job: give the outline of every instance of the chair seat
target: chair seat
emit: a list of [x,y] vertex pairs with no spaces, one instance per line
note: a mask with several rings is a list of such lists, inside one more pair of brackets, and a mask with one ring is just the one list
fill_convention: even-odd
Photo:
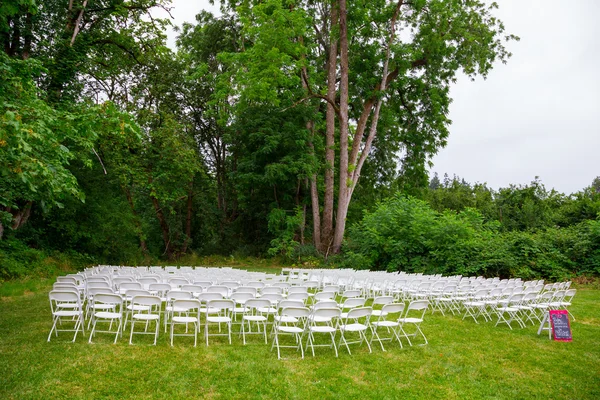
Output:
[[176,316],[175,315],[172,319],[173,322],[182,323],[193,323],[198,322],[198,319],[194,317]]
[[78,310],[60,310],[53,313],[54,316],[63,317],[77,316],[81,314],[82,313]]
[[302,333],[304,330],[302,328],[291,326],[278,326],[277,329],[282,332],[289,333]]
[[399,323],[395,321],[376,321],[371,323],[371,325],[375,326],[388,327],[394,327],[399,325]]
[[121,314],[120,313],[110,312],[101,311],[94,314],[96,318],[107,319],[117,319],[121,318]]
[[231,318],[230,317],[222,316],[207,316],[206,320],[209,322],[222,323],[226,323],[231,322]]
[[320,333],[332,333],[336,332],[336,328],[328,326],[312,326],[308,328],[310,331]]
[[267,321],[267,318],[265,316],[257,315],[245,315],[244,317],[243,315],[243,320],[254,322],[262,322]]
[[414,323],[412,324],[422,323],[424,319],[408,317],[410,318],[402,318],[398,320],[398,322],[407,323]]
[[146,321],[153,320],[157,320],[161,317],[159,315],[155,314],[133,314],[132,318],[142,320],[148,320]]
[[387,312],[382,313],[382,310],[373,310],[372,313],[373,316],[379,316],[383,315],[383,316],[387,315]]
[[367,329],[367,326],[363,324],[358,323],[354,323],[352,324],[342,325],[338,328],[340,328],[340,330],[352,332],[362,331]]

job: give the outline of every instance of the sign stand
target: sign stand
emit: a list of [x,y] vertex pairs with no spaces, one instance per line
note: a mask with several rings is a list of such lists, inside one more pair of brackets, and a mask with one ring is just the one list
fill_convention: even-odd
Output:
[[548,338],[551,339],[552,332],[552,328],[549,317],[549,312],[546,312],[538,330],[537,334],[539,335],[541,334],[543,330],[548,330]]

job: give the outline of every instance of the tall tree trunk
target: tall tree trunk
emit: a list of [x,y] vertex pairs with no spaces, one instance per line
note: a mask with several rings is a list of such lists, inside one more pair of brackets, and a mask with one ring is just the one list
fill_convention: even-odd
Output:
[[157,199],[151,195],[151,200],[158,220],[161,228],[163,239],[165,246],[165,250],[164,252],[167,256],[169,260],[173,260],[174,256],[172,248],[170,241],[170,230],[168,224]]
[[125,194],[132,213],[134,217],[134,222],[139,240],[140,244],[140,248],[141,248],[144,255],[148,255],[148,250],[146,242],[144,238],[142,226],[139,217],[135,208],[133,198],[130,190],[122,185],[122,188]]
[[339,108],[340,142],[339,188],[338,197],[338,203],[332,253],[339,253],[344,235],[347,211],[347,206],[349,189],[348,184],[348,146],[349,124],[348,115],[349,101],[348,72],[349,74],[348,44],[347,15],[346,0],[339,0],[339,7],[340,54],[340,103]]
[[185,230],[185,234],[186,236],[182,245],[181,254],[186,254],[188,246],[191,239],[191,225],[192,221],[193,199],[193,181],[191,181],[188,188],[187,205],[187,210]]
[[10,211],[13,216],[11,227],[14,230],[18,229],[24,225],[28,220],[30,216],[31,212],[32,204],[33,204],[30,200],[25,206],[18,210]]
[[334,192],[335,180],[335,128],[336,112],[332,103],[335,103],[336,93],[337,62],[338,50],[338,38],[336,33],[339,22],[339,13],[338,6],[335,1],[332,1],[331,10],[330,35],[329,50],[327,65],[327,96],[329,100],[327,104],[326,117],[325,166],[324,179],[325,187],[321,236],[320,235],[321,245],[319,248],[323,253],[327,253],[331,244],[333,228]]

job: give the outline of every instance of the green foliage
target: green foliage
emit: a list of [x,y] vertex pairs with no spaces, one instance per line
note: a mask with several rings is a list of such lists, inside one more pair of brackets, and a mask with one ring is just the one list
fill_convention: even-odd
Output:
[[43,278],[54,277],[61,273],[76,271],[95,264],[95,259],[89,256],[72,251],[62,252],[49,252],[29,247],[19,240],[12,239],[0,241],[0,283],[7,280],[12,280],[20,278],[31,277]]
[[398,195],[378,205],[374,212],[366,214],[362,221],[351,228],[346,250],[346,263],[359,268],[370,268],[414,272],[508,277],[520,277],[524,279],[543,278],[558,280],[575,275],[598,273],[598,257],[600,245],[598,230],[600,219],[586,221],[567,228],[552,227],[535,231],[498,231],[498,223],[484,221],[484,217],[475,209],[467,208],[457,213],[449,211],[435,212],[425,201]]

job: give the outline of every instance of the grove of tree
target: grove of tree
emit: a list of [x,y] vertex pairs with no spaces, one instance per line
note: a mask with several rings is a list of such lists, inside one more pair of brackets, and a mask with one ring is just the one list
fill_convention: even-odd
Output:
[[[368,240],[359,235],[364,210],[375,214],[383,199],[409,195],[426,203],[432,212],[462,215],[468,210],[477,209],[477,217],[497,235],[513,232],[536,234],[551,229],[572,229],[597,219],[600,212],[598,182],[571,196],[547,191],[540,182],[494,190],[462,180],[427,176],[432,156],[449,141],[451,87],[458,74],[485,77],[496,64],[509,61],[510,40],[517,40],[494,15],[497,4],[475,0],[325,1],[223,1],[219,17],[203,11],[179,30],[176,50],[166,46],[167,19],[156,18],[159,9],[169,11],[169,0],[14,0],[0,4],[0,221],[0,257],[5,260],[0,279],[17,276],[26,257],[28,251],[79,255],[94,262],[147,264],[156,259],[176,260],[187,254],[279,255],[291,262],[309,259],[373,268],[436,269],[437,258],[409,264],[364,256]],[[591,243],[574,258],[593,259],[598,244]],[[595,270],[565,267],[565,271],[587,273]],[[593,242],[594,226],[584,233]]]

